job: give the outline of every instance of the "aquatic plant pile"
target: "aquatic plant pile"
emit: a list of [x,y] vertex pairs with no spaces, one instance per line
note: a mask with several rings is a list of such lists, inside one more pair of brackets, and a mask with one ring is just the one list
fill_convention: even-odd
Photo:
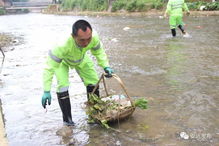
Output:
[[127,98],[123,95],[112,95],[104,98],[98,97],[98,96],[94,94],[90,94],[89,99],[89,104],[86,113],[88,115],[89,119],[89,123],[93,123],[97,122],[101,124],[104,127],[108,129],[109,128],[110,128],[108,124],[109,122],[118,121],[124,119],[128,117],[134,112],[136,106],[142,109],[147,109],[147,100],[143,98],[139,99],[136,99],[133,104],[128,98]]
[[143,98],[138,98],[140,99],[136,99],[134,102],[135,106],[140,108],[143,109],[147,109],[147,105],[148,101],[147,100]]
[[90,94],[89,99],[89,103],[86,113],[89,117],[89,122],[97,122],[99,123],[106,128],[109,128],[108,124],[106,123],[111,122],[121,120],[128,117],[133,113],[135,109],[135,105],[127,98],[122,97],[118,95],[109,96],[104,98],[98,97],[98,96],[94,94]]

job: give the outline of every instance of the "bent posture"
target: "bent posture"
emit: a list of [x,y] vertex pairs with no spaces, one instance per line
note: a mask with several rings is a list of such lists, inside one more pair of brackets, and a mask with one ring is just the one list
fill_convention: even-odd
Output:
[[[45,109],[47,102],[50,106],[51,102],[51,95],[50,93],[53,75],[55,74],[58,83],[57,92],[58,101],[62,112],[64,125],[70,126],[74,126],[74,122],[72,120],[71,107],[68,90],[69,86],[69,69],[75,69],[79,75],[87,89],[87,97],[89,101],[88,94],[93,91],[94,88],[98,81],[98,76],[94,66],[93,62],[86,52],[90,49],[92,56],[93,54],[96,58],[99,66],[102,67],[109,77],[112,77],[113,70],[109,67],[109,63],[106,54],[100,41],[97,32],[93,31],[91,25],[87,21],[83,20],[78,20],[73,24],[72,29],[72,35],[68,38],[66,42],[63,46],[59,46],[49,51],[49,55],[47,59],[46,67],[43,74],[43,82],[44,92],[42,98],[42,105]],[[97,88],[94,93],[99,96],[99,88]]]
[[183,11],[184,9],[187,13],[188,16],[190,13],[186,3],[185,4],[184,0],[169,0],[167,6],[167,8],[165,12],[164,17],[167,17],[167,13],[170,17],[169,18],[169,23],[172,35],[174,38],[176,35],[176,27],[178,27],[181,31],[183,34],[187,34],[186,33],[184,29],[184,24],[182,20],[183,16]]

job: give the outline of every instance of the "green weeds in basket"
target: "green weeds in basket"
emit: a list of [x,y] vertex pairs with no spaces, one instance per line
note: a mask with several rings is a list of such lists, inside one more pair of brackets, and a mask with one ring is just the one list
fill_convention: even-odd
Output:
[[147,105],[148,101],[145,99],[143,98],[139,98],[141,99],[136,99],[134,102],[135,106],[140,108],[143,109],[147,109]]
[[[104,98],[98,97],[98,96],[94,94],[90,94],[89,97],[89,104],[88,104],[86,113],[88,116],[88,123],[96,123],[94,122],[100,123],[100,125],[108,129],[111,128],[108,124],[108,120],[112,117],[118,116],[118,112],[123,111],[121,110],[126,111],[131,109],[129,108],[138,107],[142,109],[147,109],[147,100],[143,98],[137,99],[134,102],[134,106],[133,104],[132,106],[130,101],[130,105],[125,104],[124,105],[122,101],[119,103],[112,99],[113,100],[109,99],[113,97],[111,96],[109,96]],[[125,101],[126,104],[126,100],[122,100]],[[107,99],[109,100],[106,100]]]
[[106,114],[107,110],[111,110],[116,109],[116,107],[119,105],[113,101],[107,101],[109,100],[105,101],[101,100],[102,99],[95,94],[89,94],[89,103],[88,108],[86,112],[86,115],[87,113],[89,119],[88,120],[89,123],[93,123],[97,122],[101,124],[104,127],[108,129],[109,128],[110,128],[108,124],[107,125],[107,121],[104,118],[104,117]]

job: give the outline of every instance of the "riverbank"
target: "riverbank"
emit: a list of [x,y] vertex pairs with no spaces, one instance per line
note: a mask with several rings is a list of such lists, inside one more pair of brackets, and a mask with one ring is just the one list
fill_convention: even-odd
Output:
[[[2,110],[1,97],[0,100],[0,146],[6,146],[8,145],[8,141],[6,135],[4,122],[3,118],[4,119]],[[13,36],[8,34],[2,33],[0,33],[0,47],[2,50],[3,51],[8,51],[7,47],[8,48],[11,44],[12,45],[14,38]],[[0,80],[0,85],[2,84],[1,81],[1,77]],[[2,61],[2,54],[0,58],[1,58]]]
[[[43,12],[41,13],[48,14],[66,15],[79,16],[77,15],[86,16],[134,16],[138,17],[145,16],[163,16],[164,14],[164,9],[163,11],[157,10],[154,9],[146,12],[128,12],[124,11],[118,12],[110,12],[104,11],[100,12],[88,11],[56,11],[60,8],[52,8],[54,9],[46,10]],[[190,16],[219,16],[219,11],[190,11]]]
[[[5,131],[3,117],[2,109],[1,98],[0,100],[0,145],[3,146],[7,146],[8,144],[8,142]],[[9,44],[10,44],[11,38],[7,35],[0,33],[0,42],[1,46],[0,47],[3,47]],[[0,81],[1,83],[1,78]]]
[[2,146],[7,146],[8,145],[8,141],[6,135],[4,124],[2,111],[2,107],[1,106],[2,106],[1,101],[0,99],[0,144]]

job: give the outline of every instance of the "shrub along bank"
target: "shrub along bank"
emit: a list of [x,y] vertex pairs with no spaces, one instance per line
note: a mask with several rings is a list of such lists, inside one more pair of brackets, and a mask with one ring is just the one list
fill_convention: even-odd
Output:
[[192,10],[203,10],[210,11],[219,10],[219,2],[209,2],[211,3],[202,1],[198,1],[196,2],[188,2],[187,4],[189,9]]
[[0,15],[2,15],[6,14],[6,12],[4,8],[2,7],[0,7]]
[[[148,11],[152,9],[162,10],[166,8],[166,3],[167,5],[168,0],[62,0],[61,3],[61,10],[68,11],[76,10],[83,11],[105,11],[109,10],[112,12],[120,11],[137,12]],[[200,10],[200,8],[203,10],[219,10],[219,2],[211,2],[199,1],[189,0],[191,1],[187,1],[188,6],[190,10]]]
[[134,12],[135,11],[139,12],[142,11],[146,11],[150,9],[162,9],[165,4],[166,3],[162,0],[110,0],[113,2],[109,2],[109,0],[63,0],[61,3],[61,8],[64,10],[72,10],[91,11],[105,11],[109,9],[110,8],[112,12],[123,10],[130,12]]

